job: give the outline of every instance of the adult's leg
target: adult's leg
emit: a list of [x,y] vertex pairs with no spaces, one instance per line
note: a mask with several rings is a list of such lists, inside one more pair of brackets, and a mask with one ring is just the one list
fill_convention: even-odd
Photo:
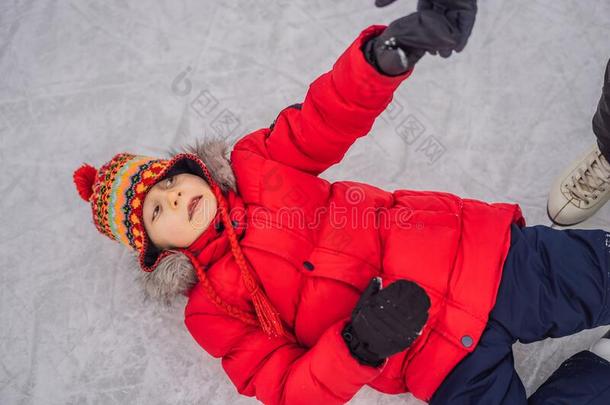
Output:
[[599,148],[606,160],[610,162],[610,61],[609,59],[606,69],[604,79],[604,83],[601,97],[599,101],[597,109],[592,121],[593,132],[594,132],[597,138],[597,143]]
[[483,404],[489,405],[502,404],[508,404],[515,405],[526,404],[526,394],[521,381],[514,369],[514,360],[512,350],[513,339],[505,328],[494,320],[490,320],[480,339],[476,348],[458,364],[446,378],[430,400],[430,405],[460,405]]
[[570,335],[589,328],[610,324],[610,311],[607,303],[610,298],[610,234],[602,230],[581,230],[575,229],[557,230],[541,225],[521,228],[512,224],[511,235],[511,246],[504,265],[502,278],[495,305],[490,315],[507,329],[511,336],[525,344],[551,337],[555,338]]
[[610,362],[589,351],[581,351],[565,361],[529,399],[528,404],[533,405],[572,404],[606,405],[610,404]]
[[592,128],[597,140],[580,156],[570,163],[554,180],[550,190],[547,202],[547,213],[550,220],[559,225],[565,226],[578,224],[593,215],[610,200],[610,188],[608,184],[610,179],[610,61],[609,59],[605,73],[601,96],[595,113],[592,120]]

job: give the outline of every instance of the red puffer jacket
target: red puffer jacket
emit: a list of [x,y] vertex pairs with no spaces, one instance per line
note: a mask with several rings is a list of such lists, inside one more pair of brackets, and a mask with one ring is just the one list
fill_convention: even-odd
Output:
[[[340,160],[355,141],[369,132],[376,117],[387,107],[396,88],[411,72],[395,77],[382,76],[366,62],[360,48],[366,39],[383,31],[384,26],[369,26],[338,59],[332,70],[320,76],[310,86],[303,103],[283,110],[272,127],[258,130],[238,140],[230,158],[239,191],[246,207],[247,231],[240,244],[270,300],[292,332],[290,338],[268,338],[260,328],[246,324],[221,312],[208,298],[199,284],[190,291],[184,322],[195,340],[211,355],[222,359],[222,366],[240,394],[255,396],[265,404],[344,404],[365,384],[385,393],[411,392],[417,397],[427,401],[454,366],[476,347],[494,303],[510,241],[510,223],[525,224],[518,204],[480,202],[441,192],[404,190],[390,192],[364,183],[345,181],[330,183],[317,175]],[[350,354],[340,334],[367,283],[376,275],[382,276],[384,287],[397,279],[413,280],[426,290],[432,302],[429,319],[420,337],[405,351],[392,356],[379,368],[359,364]],[[248,293],[240,281],[240,271],[229,250],[208,269],[208,278],[225,301],[251,311]],[[295,207],[305,225],[289,221],[277,213]]]

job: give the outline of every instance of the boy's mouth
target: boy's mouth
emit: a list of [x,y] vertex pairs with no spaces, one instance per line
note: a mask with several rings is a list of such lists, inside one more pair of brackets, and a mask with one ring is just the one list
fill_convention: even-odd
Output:
[[188,211],[189,221],[193,220],[192,219],[193,214],[202,196],[201,195],[193,197],[189,203],[188,207]]

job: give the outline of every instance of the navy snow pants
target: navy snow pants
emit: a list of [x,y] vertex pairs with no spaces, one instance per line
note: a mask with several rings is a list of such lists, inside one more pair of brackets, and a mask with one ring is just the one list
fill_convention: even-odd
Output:
[[527,400],[523,385],[514,368],[512,345],[518,340],[523,343],[530,343],[550,337],[555,338],[571,335],[583,330],[610,324],[610,233],[602,230],[556,229],[541,225],[520,228],[513,224],[511,228],[511,246],[506,259],[496,302],[477,347],[455,367],[443,382],[430,401],[432,405],[533,404],[610,404],[610,363],[588,351],[582,351],[569,359]]

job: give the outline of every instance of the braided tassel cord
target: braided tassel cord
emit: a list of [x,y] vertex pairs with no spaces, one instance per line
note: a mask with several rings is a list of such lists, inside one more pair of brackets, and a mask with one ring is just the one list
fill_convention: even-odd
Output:
[[229,304],[223,302],[214,289],[198,261],[191,252],[183,248],[182,253],[187,255],[195,268],[197,275],[206,293],[213,303],[229,315],[239,319],[244,322],[251,325],[259,325],[260,322],[253,316],[249,313]]
[[270,337],[275,337],[284,336],[290,338],[290,336],[285,330],[278,312],[269,301],[268,298],[255,280],[255,276],[247,264],[237,240],[227,209],[227,203],[219,187],[213,179],[205,166],[202,166],[203,171],[212,190],[218,202],[222,220],[228,233],[228,237],[233,255],[241,271],[242,279],[251,297],[257,317],[255,318],[249,313],[222,301],[222,300],[215,291],[205,273],[201,268],[197,259],[188,250],[184,249],[183,252],[189,257],[204,288],[209,298],[218,306],[228,314],[241,320],[249,324],[259,324],[264,332]]
[[227,210],[225,201],[220,192],[216,184],[212,184],[214,193],[215,193],[220,206],[222,219],[229,234],[229,240],[231,244],[232,251],[237,263],[241,270],[242,279],[252,298],[252,301],[259,321],[264,332],[271,337],[286,336],[286,331],[284,330],[282,322],[278,312],[271,304],[268,299],[255,280],[254,276],[248,266],[236,238]]

